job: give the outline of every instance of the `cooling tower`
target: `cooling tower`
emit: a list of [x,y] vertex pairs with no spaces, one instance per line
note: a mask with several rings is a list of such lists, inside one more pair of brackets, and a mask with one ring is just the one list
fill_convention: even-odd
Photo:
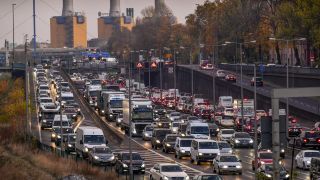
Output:
[[120,17],[120,0],[110,0],[110,12],[109,16],[114,17]]

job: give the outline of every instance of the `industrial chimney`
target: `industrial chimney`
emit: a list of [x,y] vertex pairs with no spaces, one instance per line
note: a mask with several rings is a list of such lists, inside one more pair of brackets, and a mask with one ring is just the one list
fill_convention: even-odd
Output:
[[74,12],[73,14],[74,11],[73,10],[73,0],[63,0],[63,5],[62,16],[73,16]]
[[110,11],[109,16],[114,17],[120,17],[120,0],[110,0]]
[[164,0],[155,0],[155,14],[157,17],[161,16],[161,12],[165,4]]

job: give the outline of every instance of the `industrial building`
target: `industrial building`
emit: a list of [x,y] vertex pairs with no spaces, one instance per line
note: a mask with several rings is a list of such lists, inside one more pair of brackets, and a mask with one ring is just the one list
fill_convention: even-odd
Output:
[[87,46],[87,23],[86,18],[83,14],[79,13],[75,13],[73,9],[73,0],[63,0],[63,5],[62,16],[56,16],[51,18],[50,21],[51,44],[52,49],[53,48],[62,48],[66,47],[71,48],[86,48]]
[[121,16],[120,5],[120,0],[110,0],[110,9],[109,14],[103,15],[100,12],[99,16],[100,16],[97,21],[98,21],[98,38],[99,40],[108,41],[108,40],[111,36],[114,30],[118,30],[122,31],[125,29],[131,31],[134,26],[134,21],[133,16],[134,18],[134,13],[132,8],[128,8],[125,16],[123,13]]

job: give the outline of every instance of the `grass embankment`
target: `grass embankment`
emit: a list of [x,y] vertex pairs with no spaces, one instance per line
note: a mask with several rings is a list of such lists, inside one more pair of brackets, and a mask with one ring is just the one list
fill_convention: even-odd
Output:
[[111,172],[106,172],[99,168],[90,166],[86,162],[76,161],[72,159],[61,158],[56,155],[49,152],[45,152],[38,149],[36,147],[30,140],[26,141],[26,133],[25,98],[23,86],[23,82],[20,78],[14,81],[10,80],[0,80],[0,158],[0,179],[12,180],[19,179],[26,179],[30,180],[37,179],[41,180],[60,179],[69,175],[76,175],[83,176],[87,179],[117,179],[115,173]]

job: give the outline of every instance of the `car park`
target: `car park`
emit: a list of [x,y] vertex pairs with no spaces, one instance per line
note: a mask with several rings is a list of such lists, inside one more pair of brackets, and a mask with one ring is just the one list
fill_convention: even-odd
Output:
[[178,164],[168,163],[157,163],[150,169],[150,173],[149,178],[151,180],[173,180],[175,179],[188,180],[190,179],[188,175],[182,169]]
[[233,173],[241,175],[242,173],[242,164],[240,160],[234,155],[230,155],[218,155],[213,161],[213,172],[216,173],[216,172],[219,174]]

